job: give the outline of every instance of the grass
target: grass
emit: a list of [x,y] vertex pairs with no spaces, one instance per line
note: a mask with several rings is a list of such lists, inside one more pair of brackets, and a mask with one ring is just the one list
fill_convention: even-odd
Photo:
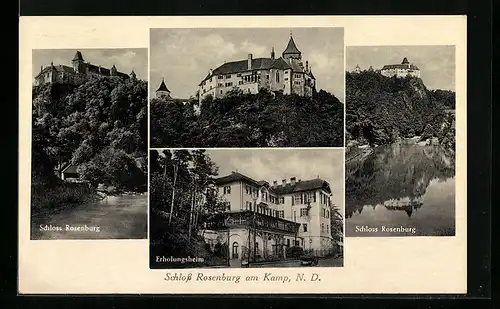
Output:
[[98,198],[95,192],[95,190],[84,183],[69,183],[59,182],[52,185],[40,184],[36,184],[32,185],[31,194],[31,203],[32,217],[46,213],[52,213],[60,209],[69,207],[73,205],[79,205],[88,202],[94,201]]

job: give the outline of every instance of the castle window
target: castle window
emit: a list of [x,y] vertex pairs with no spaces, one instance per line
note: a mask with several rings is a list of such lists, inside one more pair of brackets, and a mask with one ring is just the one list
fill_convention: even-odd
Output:
[[277,71],[276,74],[276,82],[279,83],[280,81],[279,71]]
[[218,78],[219,79],[223,79],[223,75],[219,75]]
[[224,92],[221,90],[220,93],[221,94]]
[[280,203],[283,204],[284,204],[284,197],[280,197]]
[[225,186],[224,189],[224,194],[230,194],[231,192],[231,187],[229,186]]
[[241,81],[238,81],[240,82],[237,84],[241,85],[245,82]]
[[307,224],[304,223],[303,226],[303,232],[307,232]]
[[225,76],[226,79],[230,79],[231,78],[231,74]]
[[284,218],[284,210],[279,210],[278,213],[279,218]]
[[241,77],[241,73],[239,73],[238,72],[237,77]]
[[212,78],[211,77],[209,81],[212,82]]
[[321,223],[321,232],[324,232],[325,228],[325,227],[324,223]]
[[288,81],[288,78],[284,78],[284,81]]

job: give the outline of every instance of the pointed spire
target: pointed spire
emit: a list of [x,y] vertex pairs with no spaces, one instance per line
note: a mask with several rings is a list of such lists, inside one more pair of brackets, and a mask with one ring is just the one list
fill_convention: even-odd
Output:
[[409,64],[409,62],[407,58],[405,56],[402,62],[402,64]]
[[275,59],[275,55],[274,46],[272,48],[271,55],[271,59],[275,60],[273,59]]
[[300,56],[301,52],[298,49],[294,41],[292,36],[292,32],[290,30],[290,38],[287,46],[284,52],[283,51],[283,56],[287,54],[296,55]]
[[81,52],[80,51],[76,51],[76,52],[72,60],[73,61],[79,61],[83,62],[84,60]]
[[159,87],[156,91],[156,92],[161,91],[163,91],[170,92],[167,87],[164,81],[164,78],[162,78],[162,81]]

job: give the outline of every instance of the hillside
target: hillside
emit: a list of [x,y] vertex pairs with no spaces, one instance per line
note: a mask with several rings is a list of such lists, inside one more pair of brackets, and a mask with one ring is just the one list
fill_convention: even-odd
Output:
[[78,172],[82,178],[87,180],[95,186],[100,182],[125,190],[140,191],[146,188],[147,156],[147,82],[134,79],[125,80],[117,77],[101,77],[92,79],[77,87],[63,84],[45,85],[33,87],[32,150],[32,174],[34,185],[41,184],[45,185],[57,183],[54,171],[57,167],[72,163],[78,166]]
[[375,72],[366,71],[361,73],[346,73],[346,143],[353,142],[360,144],[380,145],[392,143],[402,138],[409,138],[415,136],[420,136],[424,139],[437,137],[442,144],[454,144],[454,132],[452,116],[445,113],[445,109],[453,109],[455,105],[455,92],[438,90],[432,91],[428,90],[420,78],[389,78]]
[[209,97],[202,102],[198,114],[194,110],[198,104],[196,98],[192,99],[185,104],[178,102],[165,102],[155,99],[151,100],[150,106],[151,120],[151,147],[307,147],[320,147],[343,146],[343,111],[344,105],[333,95],[322,90],[314,94],[312,98],[293,95],[272,94],[263,90],[257,94],[245,94],[235,90],[223,98],[213,99]]

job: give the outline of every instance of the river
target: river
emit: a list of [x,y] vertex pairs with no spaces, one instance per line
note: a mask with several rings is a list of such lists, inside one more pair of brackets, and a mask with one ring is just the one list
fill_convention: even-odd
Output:
[[[147,239],[147,215],[148,195],[121,195],[119,196],[109,196],[99,201],[91,203],[79,205],[71,209],[42,218],[36,219],[32,224],[32,235],[31,239]],[[41,229],[40,224],[45,229]]]
[[359,160],[352,160],[346,164],[346,236],[354,237],[379,236],[455,236],[455,162],[453,154],[439,146],[402,145],[400,143],[376,147],[371,154]]

